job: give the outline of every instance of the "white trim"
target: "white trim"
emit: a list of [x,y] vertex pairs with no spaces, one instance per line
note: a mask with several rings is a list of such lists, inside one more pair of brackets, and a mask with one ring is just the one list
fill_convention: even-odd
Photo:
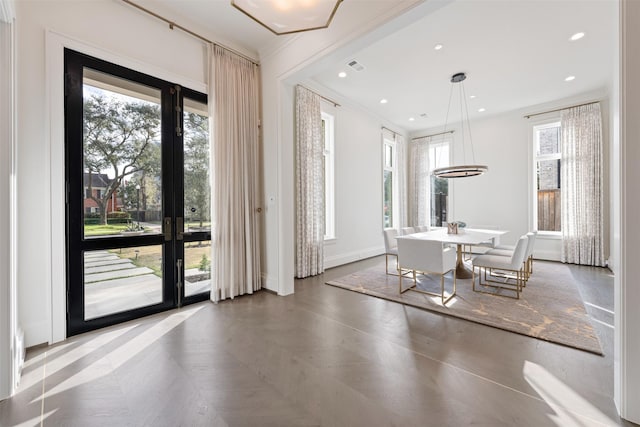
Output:
[[324,133],[325,145],[323,151],[325,163],[325,190],[324,194],[325,212],[325,230],[324,241],[335,239],[336,235],[335,222],[335,115],[326,111],[326,109],[323,104],[321,112],[322,119],[325,123]]
[[374,247],[367,248],[360,250],[331,256],[324,259],[325,268],[331,268],[368,258],[384,254],[385,250],[384,246],[376,246]]
[[[395,140],[395,134],[393,140],[385,138],[383,131],[382,138],[382,208],[383,228],[399,228],[399,190],[398,181],[397,152],[397,144]],[[391,190],[392,192],[391,208],[392,212],[392,221],[390,225],[385,224],[384,213],[385,186],[384,181],[384,173],[388,171],[391,172],[392,186]],[[386,150],[387,146],[391,148],[391,166],[387,167],[386,156]]]
[[[429,166],[430,172],[436,168],[449,166],[453,164],[453,140],[448,138],[448,136],[445,136],[437,141],[430,140],[428,143],[429,157]],[[447,222],[451,219],[455,218],[453,211],[454,192],[453,185],[456,180],[450,179],[452,180],[447,180],[447,194],[446,217]],[[438,162],[440,154],[438,154],[438,159],[432,159],[432,151],[436,151],[440,147],[447,147],[448,157],[446,165]],[[424,224],[430,227],[436,227],[432,223],[432,212],[435,208],[432,202],[434,189],[430,184],[429,189],[429,224]],[[433,163],[434,167],[435,168],[431,169],[431,164]]]
[[[45,106],[47,104],[45,122],[45,140],[43,153],[46,167],[42,175],[50,177],[50,191],[44,202],[44,216],[51,219],[45,226],[45,233],[50,235],[51,246],[46,251],[45,257],[48,261],[43,267],[50,282],[45,284],[45,295],[48,312],[47,316],[50,320],[48,342],[52,344],[66,339],[66,292],[65,223],[64,102],[64,49],[69,48],[82,53],[165,80],[174,82],[200,92],[207,93],[207,85],[157,67],[75,39],[52,30],[46,30],[46,59]],[[27,336],[31,336],[27,330]]]
[[542,250],[536,249],[533,253],[534,260],[539,260],[554,261],[561,262],[561,258],[559,253],[557,252],[559,251],[549,250]]
[[[0,100],[0,243],[0,400],[10,397],[14,393],[16,384],[18,380],[18,367],[21,363],[16,347],[17,325],[17,306],[16,302],[17,292],[15,277],[15,255],[16,251],[15,226],[15,156],[16,146],[15,131],[16,127],[15,98],[16,75],[15,70],[15,23],[0,21],[1,48],[0,67],[3,76],[7,76],[0,83],[0,92],[9,95]],[[0,7],[4,3],[0,0]]]

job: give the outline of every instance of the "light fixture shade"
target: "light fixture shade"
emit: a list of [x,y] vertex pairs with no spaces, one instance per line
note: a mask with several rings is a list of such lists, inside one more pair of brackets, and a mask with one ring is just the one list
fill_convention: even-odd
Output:
[[[472,163],[474,161],[473,144],[472,142],[467,103],[467,98],[463,83],[466,78],[466,73],[460,72],[451,76],[451,88],[446,116],[448,119],[452,98],[454,85],[458,85],[459,89],[459,98],[464,104],[464,111],[461,107],[462,146],[464,160],[466,160],[465,144],[464,140],[465,128],[465,119],[464,112],[466,112],[466,128],[468,131],[469,143],[471,150]],[[463,164],[437,168],[432,171],[432,175],[441,178],[460,178],[478,176],[483,174],[488,171],[488,167],[485,165],[467,164]],[[446,133],[447,122],[445,120],[445,133]]]
[[231,0],[231,4],[236,8],[257,22],[277,35],[281,35],[326,28],[328,27],[342,0]]
[[484,165],[457,165],[453,166],[438,168],[433,170],[432,173],[435,176],[441,178],[457,178],[477,176],[482,174],[488,171],[488,167]]

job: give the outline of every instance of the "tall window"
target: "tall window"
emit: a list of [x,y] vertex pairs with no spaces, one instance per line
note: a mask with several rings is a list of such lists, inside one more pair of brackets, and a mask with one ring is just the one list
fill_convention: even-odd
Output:
[[383,140],[383,228],[397,227],[398,199],[397,180],[396,144],[394,140],[390,140],[385,137]]
[[[442,223],[447,221],[448,203],[449,190],[448,187],[448,180],[431,175],[430,205],[431,215],[431,226],[442,226]],[[432,143],[429,146],[429,161],[430,172],[437,168],[449,166],[450,160],[449,150],[450,146],[449,141]]]
[[324,194],[325,216],[325,239],[331,239],[335,238],[335,215],[334,200],[335,200],[334,187],[334,116],[324,112],[321,113],[322,121],[323,138],[324,148]]
[[533,127],[533,132],[535,167],[535,187],[534,216],[537,220],[537,231],[561,232],[561,127],[560,122],[553,122]]

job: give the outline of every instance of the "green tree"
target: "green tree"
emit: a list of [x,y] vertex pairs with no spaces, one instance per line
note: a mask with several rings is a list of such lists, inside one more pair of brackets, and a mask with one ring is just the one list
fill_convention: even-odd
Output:
[[203,222],[210,220],[210,183],[209,179],[210,163],[210,150],[208,124],[208,117],[186,111],[184,118],[184,182],[185,204],[185,216],[199,219],[199,226],[203,228]]
[[[160,167],[160,145],[156,140],[160,130],[160,110],[159,105],[141,101],[124,101],[115,97],[107,97],[94,94],[84,100],[84,167],[88,174],[88,179],[85,185],[89,190],[87,196],[98,204],[101,223],[107,224],[107,206],[115,191],[122,185],[125,178],[137,174],[150,174],[157,173]],[[94,194],[92,174],[99,174],[104,170],[109,170],[113,176],[105,191],[98,197]]]

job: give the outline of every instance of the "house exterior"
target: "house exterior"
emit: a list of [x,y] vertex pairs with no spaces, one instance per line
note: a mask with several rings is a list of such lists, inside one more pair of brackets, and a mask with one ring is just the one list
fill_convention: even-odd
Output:
[[[84,214],[97,213],[100,211],[98,203],[90,197],[92,196],[98,199],[102,198],[107,190],[111,181],[107,174],[97,174],[85,172],[84,175]],[[107,214],[111,212],[119,211],[122,206],[121,200],[117,196],[117,187],[106,205],[106,210]]]

